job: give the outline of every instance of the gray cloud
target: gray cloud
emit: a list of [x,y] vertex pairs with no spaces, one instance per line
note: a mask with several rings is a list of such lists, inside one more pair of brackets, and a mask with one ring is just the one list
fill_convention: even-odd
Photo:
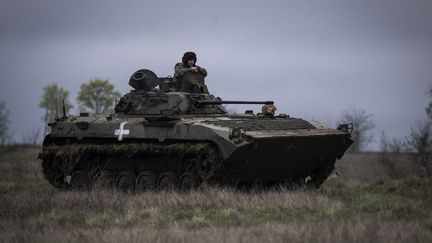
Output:
[[279,111],[333,123],[339,118],[340,112],[353,106],[363,108],[372,113],[378,126],[394,136],[405,136],[416,119],[422,118],[427,99],[425,92],[428,82],[432,82],[432,2],[425,0],[404,1],[400,0],[364,1],[154,1],[61,1],[55,0],[21,1],[3,0],[0,4],[0,63],[1,99],[5,100],[11,109],[12,127],[16,138],[34,125],[41,126],[40,119],[42,112],[37,106],[44,85],[55,82],[68,89],[74,100],[81,83],[97,77],[110,78],[123,93],[129,90],[127,82],[131,72],[146,66],[162,76],[173,74],[173,64],[179,60],[184,51],[193,50],[198,53],[198,62],[209,70],[208,84],[212,92],[222,97],[232,99],[274,99],[279,107]]

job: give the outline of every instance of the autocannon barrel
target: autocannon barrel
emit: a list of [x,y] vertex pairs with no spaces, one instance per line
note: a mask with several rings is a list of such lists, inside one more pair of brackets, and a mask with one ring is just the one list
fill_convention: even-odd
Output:
[[218,101],[218,100],[213,101],[207,100],[203,100],[205,101],[198,101],[198,105],[204,105],[213,104],[217,105],[224,104],[258,104],[269,105],[273,105],[274,103],[274,101],[240,101],[222,100]]

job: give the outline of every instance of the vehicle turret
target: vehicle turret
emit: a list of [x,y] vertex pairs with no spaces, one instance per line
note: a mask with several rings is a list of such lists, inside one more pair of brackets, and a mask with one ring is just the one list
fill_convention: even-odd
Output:
[[[173,116],[189,115],[208,114],[219,115],[228,113],[222,105],[227,104],[252,104],[273,105],[274,101],[241,101],[223,100],[205,92],[185,92],[184,88],[185,84],[178,84],[172,77],[158,77],[151,70],[143,69],[134,73],[130,79],[129,84],[135,89],[126,94],[120,99],[115,108],[115,112],[122,115],[162,116],[168,115]],[[199,81],[199,85],[207,90],[203,81]],[[192,80],[188,86],[193,87],[195,82]],[[183,83],[188,81],[182,80]]]

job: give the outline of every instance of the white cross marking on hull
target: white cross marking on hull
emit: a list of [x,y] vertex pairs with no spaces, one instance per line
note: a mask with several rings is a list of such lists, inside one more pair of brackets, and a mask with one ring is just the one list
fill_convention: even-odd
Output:
[[123,140],[123,136],[125,135],[129,135],[130,133],[130,131],[126,129],[124,129],[125,124],[129,123],[126,121],[123,122],[121,122],[120,125],[119,129],[116,129],[114,133],[114,135],[117,135],[118,137],[118,141],[122,141]]

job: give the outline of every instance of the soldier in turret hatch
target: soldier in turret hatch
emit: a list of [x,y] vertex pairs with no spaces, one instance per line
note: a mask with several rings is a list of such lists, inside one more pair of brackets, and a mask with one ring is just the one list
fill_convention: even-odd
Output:
[[196,65],[197,59],[195,52],[187,52],[183,54],[182,62],[175,65],[175,69],[174,78],[176,83],[180,90],[184,92],[203,93],[208,93],[207,87],[204,83],[204,79],[207,75],[206,69]]

